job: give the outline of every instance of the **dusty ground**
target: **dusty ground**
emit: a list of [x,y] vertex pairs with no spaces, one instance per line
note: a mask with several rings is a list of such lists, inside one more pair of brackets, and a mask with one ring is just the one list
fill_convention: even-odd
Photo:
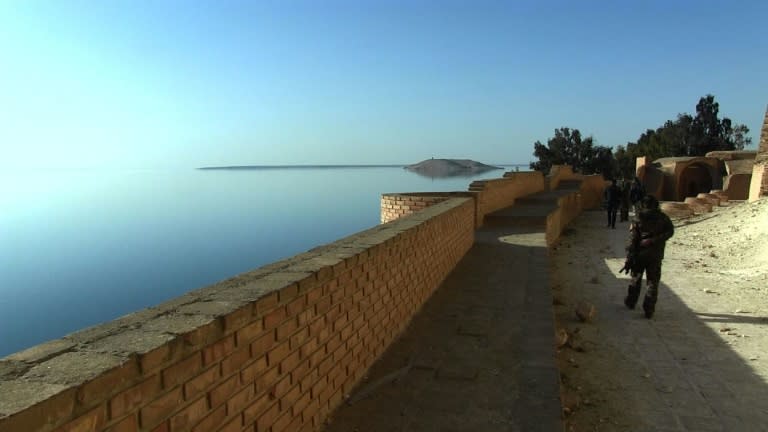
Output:
[[[768,390],[768,344],[768,198],[754,203],[732,202],[710,213],[675,222],[677,232],[668,243],[662,270],[662,283],[656,314],[652,320],[645,320],[640,307],[630,312],[622,303],[629,277],[617,272],[623,264],[628,223],[617,224],[617,230],[606,229],[604,212],[586,212],[575,221],[552,252],[554,270],[552,276],[556,320],[561,339],[568,335],[568,342],[558,350],[566,417],[566,431],[725,430],[768,430],[768,407],[765,403]],[[581,301],[595,306],[595,317],[589,322],[581,322],[573,311]]]

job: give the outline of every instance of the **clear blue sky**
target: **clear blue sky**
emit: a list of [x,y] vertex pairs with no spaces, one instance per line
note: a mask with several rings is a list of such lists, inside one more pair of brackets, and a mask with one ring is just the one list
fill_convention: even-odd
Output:
[[765,32],[768,1],[479,1],[195,1],[128,1],[12,0],[0,2],[0,156],[5,166],[194,167],[208,165],[257,164],[410,163],[431,157],[470,158],[490,163],[528,163],[535,140],[546,141],[556,127],[569,126],[594,137],[600,145],[613,146],[636,140],[645,129],[654,128],[681,112],[693,113],[699,97],[714,93],[724,116],[748,126],[756,143],[768,100],[768,39]]

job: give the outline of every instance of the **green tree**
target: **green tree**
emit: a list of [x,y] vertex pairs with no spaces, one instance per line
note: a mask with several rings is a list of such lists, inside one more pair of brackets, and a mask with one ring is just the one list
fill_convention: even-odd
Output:
[[601,173],[608,177],[614,174],[616,165],[610,148],[601,146],[595,146],[593,136],[583,138],[579,130],[562,127],[554,131],[554,136],[548,140],[546,145],[537,140],[534,144],[534,156],[539,160],[530,164],[531,169],[548,173],[553,165],[570,165],[575,172],[586,174]]
[[702,156],[711,151],[718,150],[740,150],[751,144],[751,139],[747,136],[749,129],[743,124],[733,124],[729,118],[719,119],[719,105],[711,94],[701,97],[696,107],[696,115],[684,114],[678,114],[677,119],[667,121],[657,129],[648,129],[638,138],[637,142],[617,147],[616,156],[619,172],[626,177],[634,175],[635,159],[640,156],[646,156],[649,160],[653,160],[664,157],[685,156]]

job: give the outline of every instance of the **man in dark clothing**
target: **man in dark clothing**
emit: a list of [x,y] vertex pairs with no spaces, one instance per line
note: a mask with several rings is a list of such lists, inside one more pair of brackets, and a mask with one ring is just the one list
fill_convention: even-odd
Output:
[[674,227],[669,217],[660,210],[658,201],[652,196],[648,195],[641,200],[639,210],[633,219],[630,229],[630,236],[627,243],[627,258],[624,266],[620,271],[631,274],[631,280],[625,300],[625,305],[630,309],[634,309],[638,299],[641,287],[643,273],[646,273],[646,294],[642,303],[646,318],[651,318],[654,312],[658,296],[658,287],[661,276],[661,266],[664,255],[666,241],[674,235]]
[[615,178],[610,185],[604,190],[604,197],[608,220],[608,227],[615,229],[616,217],[621,201],[621,189],[617,185]]
[[621,192],[620,215],[620,222],[624,222],[629,220],[630,196],[630,183],[625,180],[622,181]]
[[634,209],[635,213],[637,213],[639,209],[641,200],[645,195],[645,189],[638,177],[635,177],[633,181],[632,185],[630,189],[630,200]]

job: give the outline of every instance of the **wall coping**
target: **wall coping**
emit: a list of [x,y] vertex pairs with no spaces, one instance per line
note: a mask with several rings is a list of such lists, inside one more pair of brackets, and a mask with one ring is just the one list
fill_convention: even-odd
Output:
[[84,389],[95,381],[112,380],[121,383],[134,381],[142,375],[178,360],[234,331],[250,314],[253,306],[259,315],[259,301],[268,298],[279,303],[292,298],[296,293],[316,286],[325,271],[332,273],[335,267],[357,262],[357,257],[371,253],[391,242],[396,238],[465,203],[472,198],[451,198],[400,219],[359,232],[330,243],[189,292],[155,306],[143,309],[0,358],[0,421],[32,407],[36,408],[34,415],[43,415],[53,419],[60,419],[60,413],[45,405],[57,395],[72,402],[76,399],[83,403]]

